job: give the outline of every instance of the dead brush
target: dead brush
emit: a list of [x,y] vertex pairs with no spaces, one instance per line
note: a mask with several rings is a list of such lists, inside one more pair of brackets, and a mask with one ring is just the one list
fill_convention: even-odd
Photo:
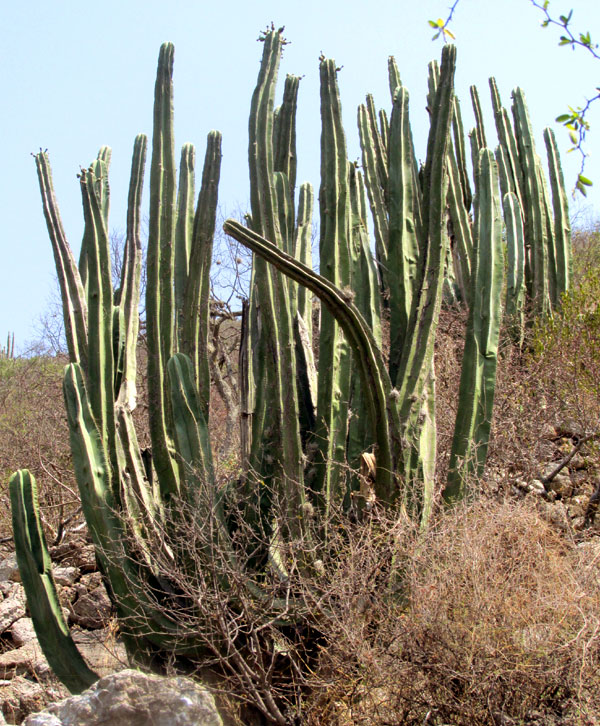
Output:
[[[550,723],[554,714],[562,716],[561,724],[594,724],[600,716],[596,701],[600,688],[600,577],[598,573],[598,549],[574,547],[543,521],[532,504],[482,500],[441,515],[428,535],[380,521],[380,537],[359,537],[339,557],[337,566],[327,572],[329,596],[321,602],[319,628],[326,636],[318,668],[314,671],[309,724],[474,724],[522,723],[536,711],[544,715],[539,723]],[[382,577],[373,579],[377,562]]]

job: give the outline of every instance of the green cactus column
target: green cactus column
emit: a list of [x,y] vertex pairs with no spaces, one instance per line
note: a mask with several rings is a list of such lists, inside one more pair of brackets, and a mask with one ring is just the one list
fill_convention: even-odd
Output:
[[173,86],[172,81],[174,49],[172,44],[164,43],[160,50],[155,90],[153,140],[150,179],[150,211],[147,262],[146,307],[148,351],[148,374],[150,427],[153,463],[163,496],[166,500],[179,492],[179,475],[177,461],[173,455],[174,445],[166,385],[165,366],[174,349],[174,295],[173,280],[176,200],[176,182],[173,121]]
[[[288,523],[298,522],[297,512],[304,500],[302,454],[296,384],[296,366],[293,327],[288,280],[255,257],[253,275],[254,294],[260,321],[260,339],[252,343],[255,348],[253,372],[257,384],[256,403],[253,425],[250,465],[254,473],[250,480],[249,498],[258,500],[253,516],[259,508],[262,518],[270,519],[268,494],[265,499],[257,490],[256,482],[267,480],[290,513]],[[281,228],[280,205],[281,195],[277,194],[277,179],[290,183],[284,171],[275,172],[273,143],[274,135],[274,98],[281,53],[285,41],[281,32],[273,29],[263,34],[263,54],[256,87],[252,99],[249,126],[249,155],[252,228],[262,234],[282,250],[288,248],[289,240],[284,240]]]
[[[346,145],[343,127],[335,60],[322,58],[320,63],[322,132],[321,137],[321,186],[319,196],[321,223],[320,250],[320,274],[341,289],[349,289],[351,283],[350,250],[348,238],[350,205]],[[322,493],[325,508],[332,499],[344,498],[346,487],[343,467],[346,462],[346,444],[348,428],[348,411],[351,389],[351,356],[348,342],[333,315],[327,309],[322,309],[319,346],[317,418],[313,443],[318,447],[318,455],[315,459],[315,474],[309,483],[313,489]]]
[[430,478],[423,484],[423,473],[430,472],[435,450],[435,424],[432,414],[434,402],[433,380],[433,363],[434,341],[441,305],[448,238],[444,228],[447,188],[445,162],[448,147],[454,95],[454,74],[456,62],[456,50],[452,45],[443,48],[439,82],[432,111],[431,122],[423,181],[423,250],[419,266],[420,283],[415,288],[418,292],[413,301],[406,340],[398,365],[395,382],[399,394],[398,405],[405,443],[404,462],[404,500],[407,508],[417,519],[430,510],[433,482]]
[[39,513],[36,483],[34,477],[26,470],[20,470],[12,476],[9,483],[15,548],[19,569],[28,600],[28,606],[38,639],[51,668],[72,693],[78,693],[90,687],[99,677],[86,663],[74,642],[64,619],[53,576],[51,563]]
[[478,212],[476,219],[476,251],[472,278],[471,303],[464,348],[458,406],[447,483],[443,493],[444,501],[449,505],[461,499],[466,495],[470,479],[483,473],[489,440],[495,389],[498,341],[502,312],[501,298],[503,283],[502,225],[499,206],[497,169],[492,152],[484,148],[480,153],[477,190]]

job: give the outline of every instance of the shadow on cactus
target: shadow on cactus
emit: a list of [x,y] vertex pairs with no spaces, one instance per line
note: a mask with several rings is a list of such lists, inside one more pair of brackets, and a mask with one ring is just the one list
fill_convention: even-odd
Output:
[[[559,172],[554,173],[554,222],[548,204],[538,209],[528,183],[544,179],[526,138],[529,128],[521,94],[515,94],[515,131],[494,96],[504,167],[487,148],[481,119],[472,135],[475,194],[470,191],[458,101],[454,93],[455,48],[444,47],[441,65],[431,64],[429,81],[431,122],[425,162],[419,171],[410,128],[407,90],[390,60],[391,119],[376,113],[372,98],[358,111],[365,177],[347,158],[335,61],[321,57],[320,276],[311,269],[312,186],[302,183],[296,199],[296,107],[300,78],[288,75],[280,108],[273,107],[284,36],[272,28],[263,34],[263,56],[249,116],[250,213],[247,227],[228,219],[223,229],[254,252],[249,298],[245,305],[240,346],[241,476],[224,487],[217,485],[210,442],[209,281],[221,156],[221,134],[209,133],[199,195],[195,205],[194,147],[183,146],[177,182],[172,110],[173,46],[161,47],[155,91],[146,294],[147,373],[151,461],[142,457],[133,422],[141,265],[140,214],[147,139],[139,135],[133,152],[124,261],[118,288],[112,289],[108,234],[110,150],[105,146],[80,178],[85,224],[80,258],[76,262],[63,233],[46,152],[34,157],[61,289],[70,362],[65,371],[64,390],[74,464],[86,520],[131,660],[156,669],[173,664],[186,673],[208,664],[235,675],[245,697],[271,722],[285,724],[300,712],[303,676],[321,639],[302,584],[322,576],[323,562],[335,555],[343,528],[362,526],[375,508],[387,508],[397,522],[425,529],[437,497],[434,346],[440,310],[448,290],[469,307],[458,409],[444,499],[447,505],[464,498],[469,481],[483,472],[491,425],[503,288],[510,290],[517,313],[527,304],[550,310],[556,284],[568,285],[567,237],[549,254],[551,231],[565,222]],[[77,652],[61,614],[37,509],[35,483],[27,471],[19,471],[10,482],[17,553],[38,634],[51,666],[74,692],[96,679]],[[499,185],[504,198],[512,282],[505,287]],[[392,557],[381,573],[381,587],[401,588],[401,564]],[[367,195],[375,221],[375,260],[371,253],[367,219]],[[382,319],[390,316],[390,353],[383,354]],[[313,340],[313,295],[320,300],[320,324]]]

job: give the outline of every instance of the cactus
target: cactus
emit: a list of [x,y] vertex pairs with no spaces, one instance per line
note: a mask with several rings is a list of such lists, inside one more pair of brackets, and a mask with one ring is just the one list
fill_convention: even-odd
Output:
[[73,640],[63,616],[52,573],[50,557],[38,511],[36,482],[28,471],[20,471],[13,475],[9,483],[16,553],[22,581],[28,597],[28,605],[38,639],[50,666],[59,679],[74,693],[79,693],[92,685],[99,676],[88,667]]
[[[150,226],[147,263],[146,315],[151,461],[142,458],[133,421],[141,264],[140,221],[146,138],[138,136],[133,151],[123,272],[116,290],[111,283],[108,237],[110,150],[105,146],[80,178],[85,225],[81,257],[77,265],[62,230],[47,154],[36,155],[40,188],[61,288],[70,361],[65,371],[64,391],[74,465],[84,512],[131,658],[153,664],[172,657],[197,661],[206,652],[198,631],[185,631],[161,609],[162,583],[150,544],[171,534],[182,519],[211,532],[193,558],[178,544],[164,546],[172,568],[188,573],[221,560],[244,574],[237,583],[221,572],[215,581],[236,614],[240,587],[276,622],[289,626],[297,616],[293,591],[282,598],[266,596],[262,583],[290,583],[286,546],[301,542],[310,552],[295,561],[309,573],[328,540],[328,517],[335,507],[354,508],[361,519],[368,510],[356,469],[366,457],[372,464],[374,498],[379,505],[398,506],[426,527],[434,503],[436,450],[434,345],[444,288],[452,274],[469,310],[456,426],[445,500],[450,504],[464,496],[471,478],[483,472],[491,424],[503,282],[498,172],[503,193],[508,249],[507,309],[522,330],[526,258],[520,199],[532,207],[534,182],[540,194],[535,219],[549,246],[550,230],[559,231],[544,263],[549,279],[530,285],[554,302],[569,282],[569,241],[564,190],[552,136],[547,136],[554,207],[550,208],[538,162],[527,149],[530,131],[520,95],[515,95],[517,130],[513,131],[497,96],[493,96],[501,140],[496,163],[486,145],[477,92],[472,90],[478,125],[471,137],[476,160],[475,203],[468,179],[459,103],[454,94],[455,48],[444,47],[441,66],[430,65],[429,88],[430,129],[425,165],[418,170],[408,115],[408,95],[392,58],[388,64],[393,113],[377,112],[371,96],[358,112],[364,174],[348,161],[335,61],[320,58],[321,102],[320,275],[311,270],[312,186],[301,183],[296,200],[296,110],[300,78],[287,76],[281,108],[273,108],[284,37],[272,27],[263,34],[263,55],[249,114],[250,211],[247,227],[228,219],[223,229],[254,252],[250,297],[244,303],[240,350],[241,474],[224,489],[217,486],[210,440],[210,271],[221,154],[220,134],[210,132],[196,207],[193,146],[183,146],[177,185],[173,128],[173,45],[163,44],[158,61],[150,184]],[[39,523],[34,483],[26,472],[18,472],[11,483],[17,549],[29,598],[39,599],[35,628],[50,633],[41,646],[52,652],[52,665],[71,689],[81,689],[96,677],[79,658],[61,619]],[[231,495],[252,537],[240,546],[232,513],[224,504]],[[375,261],[370,251],[365,192],[375,221]],[[382,311],[389,306],[390,351],[383,355]],[[313,340],[313,294],[320,299],[320,325]],[[199,612],[197,602],[176,591],[192,617]],[[64,672],[70,658],[76,674]]]
[[483,148],[480,153],[477,191],[478,197],[478,214],[476,220],[476,244],[472,282],[470,312],[466,334],[457,413],[449,467],[448,481],[443,494],[445,501],[449,503],[464,497],[466,485],[473,474],[482,475],[485,462],[491,424],[495,387],[498,342],[502,315],[501,297],[503,276],[502,234],[496,164],[490,151]]
[[14,334],[8,333],[7,338],[6,346],[0,348],[0,359],[11,359],[15,357]]

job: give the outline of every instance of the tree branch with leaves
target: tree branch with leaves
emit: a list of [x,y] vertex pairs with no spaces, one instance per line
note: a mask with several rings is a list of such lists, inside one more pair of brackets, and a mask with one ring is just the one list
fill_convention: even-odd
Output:
[[[600,87],[595,87],[595,93],[583,106],[575,107],[569,106],[567,112],[559,115],[555,120],[567,129],[572,146],[569,150],[578,152],[581,156],[581,163],[574,189],[586,197],[587,187],[592,186],[592,181],[584,175],[585,166],[588,155],[585,149],[586,136],[590,128],[588,113],[591,106],[600,99]],[[542,29],[552,26],[558,27],[562,33],[559,39],[558,46],[569,46],[574,50],[579,47],[590,53],[595,60],[600,60],[599,45],[593,42],[590,31],[582,32],[575,31],[572,26],[573,12],[572,8],[567,14],[560,14],[558,18],[552,17],[549,11],[550,0],[545,0],[541,3],[537,0],[529,0],[532,6],[540,10],[544,15],[544,19],[541,24]],[[455,0],[450,7],[446,19],[429,20],[429,24],[435,31],[432,41],[442,37],[444,41],[454,40],[455,36],[449,28],[460,0]]]

